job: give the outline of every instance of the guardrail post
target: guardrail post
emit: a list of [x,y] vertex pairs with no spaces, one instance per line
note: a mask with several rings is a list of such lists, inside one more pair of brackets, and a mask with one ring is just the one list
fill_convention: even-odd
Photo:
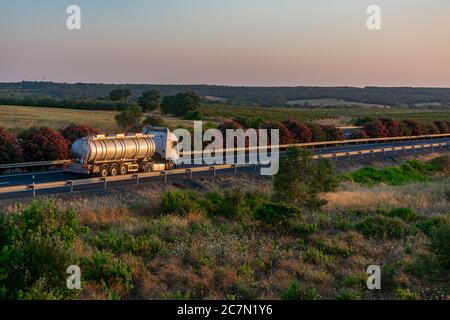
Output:
[[210,170],[214,171],[213,172],[213,177],[216,177],[216,168],[214,167],[210,167]]
[[413,151],[415,154],[416,150],[416,147],[414,146],[412,146]]
[[386,154],[386,150],[384,148],[382,149],[381,149],[383,153],[383,156],[387,155]]
[[136,179],[136,185],[139,185],[139,176],[140,175],[136,174],[132,176]]
[[337,154],[333,154],[334,156],[335,161],[337,162],[338,161],[338,157]]
[[189,173],[189,179],[192,180],[193,178],[193,176],[192,169],[187,169],[187,173]]
[[103,178],[104,184],[104,189],[107,189],[107,179],[105,178]]
[[363,155],[362,151],[359,151],[360,157],[360,159],[363,159]]
[[375,152],[376,151],[372,150],[371,149],[372,157],[375,157]]
[[234,173],[237,174],[237,171],[238,167],[235,163],[234,165],[232,165],[234,169]]
[[35,183],[33,182],[32,186],[31,184],[32,193],[32,197],[35,198],[36,196],[36,192]]
[[162,173],[164,176],[164,181],[167,183],[168,182],[167,171],[163,171]]
[[349,152],[347,152],[346,155],[348,156],[348,160],[352,159],[351,158],[351,156]]
[[68,181],[68,183],[70,187],[70,192],[73,193],[74,189],[74,182],[72,181]]

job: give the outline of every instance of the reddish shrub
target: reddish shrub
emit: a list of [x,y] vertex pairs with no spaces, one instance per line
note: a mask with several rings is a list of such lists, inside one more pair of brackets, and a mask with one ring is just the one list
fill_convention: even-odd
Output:
[[445,121],[435,121],[433,124],[439,129],[439,133],[443,134],[450,133],[450,128],[449,124]]
[[268,143],[271,143],[270,133],[270,129],[278,129],[279,131],[279,138],[280,144],[292,144],[294,141],[293,137],[291,133],[287,127],[282,123],[280,123],[276,124],[271,122],[267,122],[262,125],[263,130],[264,129],[268,129],[268,133],[269,137],[268,139]]
[[426,130],[427,134],[439,134],[440,132],[440,130],[438,126],[437,126],[433,123],[429,124],[426,125]]
[[307,143],[312,141],[312,133],[309,127],[305,124],[294,121],[288,120],[281,123],[290,131],[290,132],[295,142],[300,143]]
[[309,123],[308,126],[311,131],[312,135],[312,142],[321,142],[326,140],[326,134],[319,125],[311,123]]
[[4,164],[7,163],[13,163],[22,162],[22,150],[17,140],[14,135],[2,128],[0,128],[0,163]]
[[355,130],[351,133],[350,138],[351,139],[367,139],[368,137],[365,131],[363,130]]
[[371,138],[382,138],[387,137],[389,136],[389,132],[383,122],[379,120],[375,120],[364,125],[364,130],[367,135]]
[[86,137],[90,135],[99,133],[99,130],[96,129],[91,127],[79,124],[70,124],[70,125],[66,127],[59,130],[60,134],[68,141],[69,145],[70,145],[75,141],[81,138]]
[[326,136],[326,140],[329,141],[337,141],[344,140],[344,136],[341,130],[333,126],[323,126],[321,127],[324,132]]
[[68,155],[68,143],[61,134],[49,128],[45,127],[38,128],[34,127],[20,133],[18,139],[19,137],[23,152],[23,157],[25,161],[46,161],[67,159]]
[[413,136],[417,136],[426,134],[426,126],[421,123],[417,121],[408,119],[404,119],[406,120],[402,120],[402,122],[409,130],[411,135]]
[[387,118],[382,118],[380,119],[379,119],[383,124],[388,132],[388,136],[391,137],[396,137],[401,135],[400,132],[400,121]]

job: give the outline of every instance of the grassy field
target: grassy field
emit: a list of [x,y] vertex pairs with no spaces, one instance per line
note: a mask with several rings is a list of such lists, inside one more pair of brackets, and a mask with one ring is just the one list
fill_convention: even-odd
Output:
[[[9,129],[13,132],[17,132],[24,128],[35,126],[47,126],[54,129],[58,129],[72,123],[78,123],[94,127],[106,132],[118,132],[119,130],[113,117],[118,113],[113,111],[95,111],[68,109],[50,108],[15,106],[1,106],[0,108],[0,126]],[[192,126],[192,122],[171,117],[163,116],[164,119],[170,126],[175,127],[179,125],[188,126]],[[144,116],[151,114],[145,114]]]
[[[389,117],[397,119],[403,119],[407,118],[430,122],[437,120],[445,120],[450,121],[450,107],[408,108],[344,107],[336,107],[324,108],[320,107],[303,109],[295,108],[238,107],[229,105],[215,104],[213,105],[201,105],[201,111],[203,115],[203,120],[215,123],[220,123],[225,119],[239,116],[252,117],[261,117],[267,121],[279,121],[287,119],[294,119],[300,121],[312,121],[320,124],[337,125],[348,125],[354,118],[370,116],[375,118],[382,117]],[[79,123],[95,127],[105,132],[115,132],[119,131],[114,119],[116,112],[112,111],[94,111],[67,109],[17,106],[0,106],[0,126],[15,131],[33,126],[47,126],[57,129],[72,123]],[[162,116],[169,126],[173,128],[179,126],[192,127],[192,121],[183,120],[174,117]],[[158,112],[149,114],[161,116]]]

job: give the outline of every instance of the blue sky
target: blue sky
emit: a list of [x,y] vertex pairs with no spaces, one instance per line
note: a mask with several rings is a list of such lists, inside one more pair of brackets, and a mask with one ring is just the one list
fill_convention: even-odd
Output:
[[[312,1],[290,0],[137,0],[130,1],[108,0],[40,0],[0,0],[0,81],[41,80],[76,82],[140,83],[195,83],[245,85],[371,85],[450,86],[450,0],[341,0],[316,0]],[[382,12],[382,30],[374,32],[366,29],[366,8],[371,4],[380,5]],[[68,31],[65,24],[67,18],[66,9],[71,4],[80,5],[82,15],[82,31]]]

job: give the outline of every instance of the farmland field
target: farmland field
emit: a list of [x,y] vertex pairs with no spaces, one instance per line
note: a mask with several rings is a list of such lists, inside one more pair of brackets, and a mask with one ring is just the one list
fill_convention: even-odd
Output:
[[[326,107],[304,108],[274,108],[247,106],[240,107],[224,104],[203,104],[200,109],[204,121],[219,123],[226,119],[240,116],[249,117],[261,117],[265,120],[277,122],[288,118],[300,121],[312,121],[319,124],[340,125],[349,125],[354,118],[370,116],[375,118],[386,117],[397,119],[414,119],[427,122],[438,120],[450,121],[450,108],[441,106],[416,108],[398,107],[387,108],[369,107]],[[32,126],[48,126],[54,129],[58,129],[71,123],[78,123],[95,127],[106,132],[114,132],[119,130],[114,118],[117,112],[113,111],[100,111],[18,106],[0,106],[0,126],[15,132]],[[192,127],[192,121],[162,115],[158,113],[153,112],[145,115],[154,115],[161,116],[168,124],[172,128],[179,126]]]

